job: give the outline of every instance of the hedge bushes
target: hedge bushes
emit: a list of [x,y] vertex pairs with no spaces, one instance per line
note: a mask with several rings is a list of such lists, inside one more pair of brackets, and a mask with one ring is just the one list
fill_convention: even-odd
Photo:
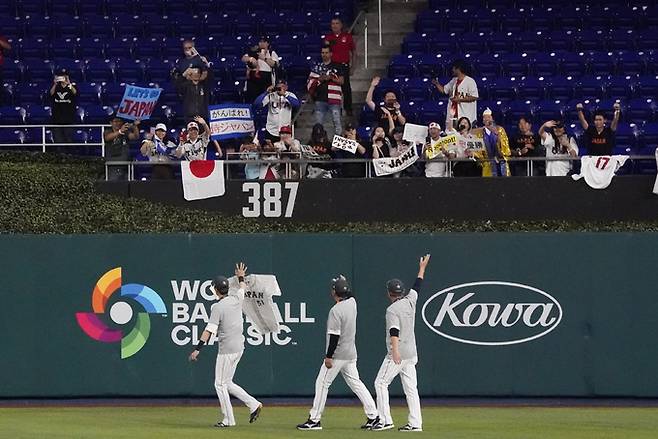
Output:
[[584,223],[555,221],[541,222],[468,222],[443,220],[431,223],[396,224],[382,223],[350,223],[346,224],[314,223],[267,222],[219,215],[215,212],[179,208],[136,199],[130,199],[97,193],[93,184],[103,173],[102,161],[98,159],[78,158],[54,154],[8,153],[4,152],[0,154],[0,233],[48,233],[52,234],[97,233],[197,233],[296,232],[414,233],[513,231],[658,231],[658,220],[651,222],[597,223]]

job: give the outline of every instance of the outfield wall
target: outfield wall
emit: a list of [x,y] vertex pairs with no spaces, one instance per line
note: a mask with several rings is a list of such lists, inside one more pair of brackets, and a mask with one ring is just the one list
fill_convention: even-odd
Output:
[[[0,359],[0,397],[163,396],[213,396],[214,347],[204,349],[198,364],[187,363],[187,356],[204,325],[209,279],[219,272],[229,273],[234,262],[244,258],[252,273],[276,273],[284,295],[276,300],[283,317],[283,330],[278,336],[264,339],[248,328],[246,349],[235,379],[254,395],[310,396],[323,355],[326,315],[332,304],[328,293],[330,277],[342,272],[352,281],[359,305],[358,328],[359,370],[370,390],[385,350],[384,314],[387,302],[383,288],[388,277],[398,276],[410,285],[416,275],[417,257],[427,250],[433,255],[418,305],[416,329],[419,352],[418,378],[420,393],[425,396],[472,395],[509,396],[619,396],[658,397],[656,332],[658,327],[658,271],[655,262],[658,234],[492,234],[392,235],[188,235],[0,236],[0,264],[2,268],[0,328],[5,336]],[[122,360],[120,343],[103,343],[86,336],[76,320],[76,312],[92,312],[92,292],[99,277],[120,266],[123,285],[135,283],[149,286],[163,299],[167,314],[149,314],[150,334],[142,350]],[[134,326],[136,317],[122,327],[112,323],[108,312],[96,316],[113,331],[120,330],[125,338]],[[340,378],[331,392],[336,395],[350,393]],[[137,313],[142,305],[125,298]],[[107,309],[118,299],[118,293],[110,296]],[[396,382],[392,393],[402,393]]]

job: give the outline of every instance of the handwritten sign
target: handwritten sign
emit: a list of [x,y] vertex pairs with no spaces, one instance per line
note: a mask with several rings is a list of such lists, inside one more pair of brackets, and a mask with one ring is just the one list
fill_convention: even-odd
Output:
[[458,141],[460,136],[454,134],[440,138],[437,142],[431,141],[429,145],[425,148],[425,154],[428,159],[432,159],[443,154],[442,150],[448,150],[452,149],[454,150]]
[[357,141],[345,138],[341,136],[334,135],[332,142],[332,147],[333,147],[355,154],[359,144]]
[[255,128],[250,105],[246,104],[224,104],[220,105],[214,105],[209,107],[209,126],[212,139],[217,140],[221,140],[233,138],[239,138],[249,134],[253,135]]
[[150,118],[154,110],[162,90],[158,88],[148,88],[138,87],[131,85],[126,85],[125,91],[121,102],[117,111],[117,116],[124,119],[133,120],[146,120]]
[[484,150],[485,148],[484,140],[480,138],[470,136],[468,137],[459,136],[458,146],[460,150],[472,149],[477,150]]
[[423,125],[418,125],[410,123],[407,123],[404,125],[403,140],[416,144],[417,143],[424,144],[428,135],[428,127]]
[[374,159],[372,161],[376,176],[388,175],[400,172],[410,166],[419,159],[415,143],[397,157],[393,157]]

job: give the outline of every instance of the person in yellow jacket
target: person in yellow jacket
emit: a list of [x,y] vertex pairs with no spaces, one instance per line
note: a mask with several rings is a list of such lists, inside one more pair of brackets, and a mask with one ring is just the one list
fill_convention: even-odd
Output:
[[490,109],[487,107],[483,113],[482,119],[484,127],[472,130],[472,134],[484,140],[485,148],[480,150],[474,154],[481,160],[482,168],[482,176],[486,177],[497,176],[511,176],[509,165],[507,160],[511,155],[508,136],[504,128],[496,124],[494,120]]

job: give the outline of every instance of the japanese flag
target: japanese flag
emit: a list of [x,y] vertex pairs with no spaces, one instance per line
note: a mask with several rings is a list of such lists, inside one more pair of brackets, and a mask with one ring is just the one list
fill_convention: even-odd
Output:
[[183,191],[184,198],[188,201],[211,198],[214,197],[223,196],[225,192],[225,186],[223,161],[195,160],[197,161],[182,161],[181,164]]

